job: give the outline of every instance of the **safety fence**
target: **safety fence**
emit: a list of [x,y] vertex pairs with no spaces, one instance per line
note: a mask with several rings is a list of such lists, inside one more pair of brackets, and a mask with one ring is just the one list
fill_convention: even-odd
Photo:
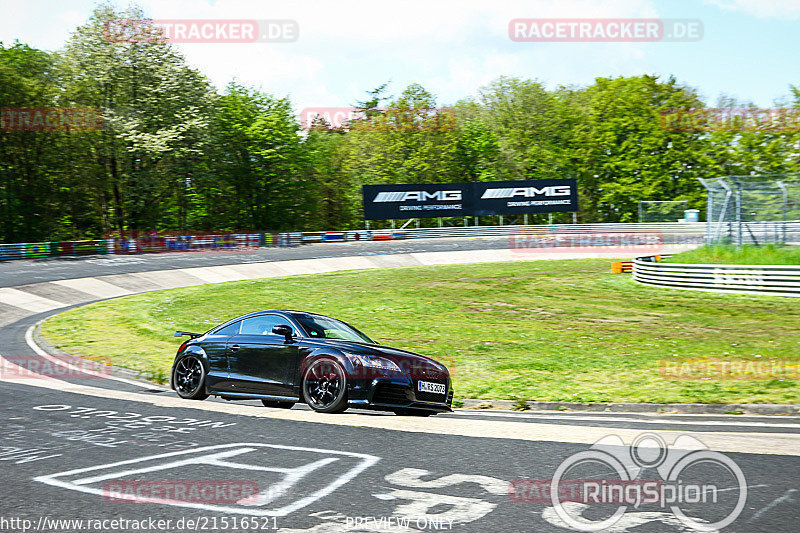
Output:
[[[529,242],[532,236],[547,236],[536,245],[556,247],[566,239],[596,235],[651,235],[661,244],[678,244],[703,243],[706,235],[706,223],[688,223],[618,223],[594,224],[515,225],[388,229],[310,232],[209,234],[199,235],[127,237],[97,240],[4,244],[0,244],[0,261],[18,259],[35,259],[51,257],[108,254],[138,254],[187,251],[237,249],[268,246],[296,246],[319,243],[338,244],[357,241],[381,241],[415,239],[474,237],[496,237],[509,239],[509,246],[514,246],[513,241],[521,238]],[[800,221],[787,224],[787,231],[800,242]],[[587,239],[587,246],[601,246],[608,245],[601,240]]]
[[784,265],[734,265],[712,264],[691,264],[659,262],[656,255],[636,258],[633,263],[633,279],[643,284],[691,290],[800,297],[800,266]]
[[239,233],[237,234],[218,234],[140,237],[134,238],[120,238],[96,240],[50,242],[7,244],[0,244],[0,261],[19,259],[36,259],[54,257],[117,254],[123,255],[204,250],[218,250],[265,246],[289,246],[299,244],[292,234]]
[[313,243],[341,243],[360,240],[394,240],[405,239],[405,232],[397,231],[377,231],[371,232],[366,231],[259,233],[214,234],[162,236],[127,237],[95,240],[0,244],[0,261],[20,259],[40,259],[44,258],[110,254],[125,255],[172,252],[241,250],[249,248],[275,246],[290,247]]

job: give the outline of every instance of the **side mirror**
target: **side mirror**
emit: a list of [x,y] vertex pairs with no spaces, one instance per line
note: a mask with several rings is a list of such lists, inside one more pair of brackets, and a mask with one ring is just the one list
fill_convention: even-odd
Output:
[[283,335],[287,342],[291,342],[293,337],[292,330],[291,326],[285,325],[277,325],[272,328],[272,333],[278,335]]

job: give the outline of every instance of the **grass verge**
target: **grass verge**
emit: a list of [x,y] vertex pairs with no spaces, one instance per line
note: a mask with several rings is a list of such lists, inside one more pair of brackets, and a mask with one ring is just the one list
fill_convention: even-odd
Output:
[[661,373],[662,364],[685,358],[796,362],[800,351],[800,300],[788,298],[717,294],[663,289],[635,284],[628,275],[609,274],[610,261],[592,259],[404,268],[346,272],[228,283],[162,291],[97,303],[58,314],[43,323],[42,332],[51,343],[71,353],[90,358],[110,358],[115,365],[166,375],[180,341],[170,336],[176,329],[203,331],[234,316],[261,309],[290,308],[322,313],[349,321],[382,343],[432,356],[451,367],[457,397],[466,398],[592,402],[800,403],[800,387],[796,378],[670,380]]
[[772,244],[768,244],[760,246],[747,245],[740,248],[729,245],[717,245],[705,246],[677,254],[663,260],[665,262],[695,264],[730,264],[753,265],[800,265],[800,246],[780,246]]

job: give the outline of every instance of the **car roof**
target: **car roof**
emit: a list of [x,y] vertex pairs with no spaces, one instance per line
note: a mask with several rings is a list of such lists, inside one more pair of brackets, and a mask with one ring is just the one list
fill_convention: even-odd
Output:
[[321,314],[309,312],[293,310],[288,310],[272,309],[270,310],[263,310],[250,313],[237,317],[231,320],[238,320],[257,316],[265,314],[277,314],[288,315],[293,317],[300,316],[314,316],[318,317],[331,318]]

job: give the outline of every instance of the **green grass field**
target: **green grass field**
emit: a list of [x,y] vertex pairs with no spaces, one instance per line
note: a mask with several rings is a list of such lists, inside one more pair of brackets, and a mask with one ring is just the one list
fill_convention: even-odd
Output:
[[760,246],[754,246],[750,245],[739,248],[729,245],[720,245],[704,246],[666,258],[665,262],[696,264],[710,264],[773,265],[800,265],[800,246],[777,246],[772,243]]
[[117,365],[167,376],[179,340],[170,336],[175,330],[202,331],[235,316],[260,309],[289,308],[322,313],[349,321],[380,342],[431,356],[450,366],[457,398],[483,398],[589,402],[602,401],[730,403],[800,403],[798,379],[667,380],[661,375],[660,363],[686,357],[797,361],[800,357],[800,299],[717,294],[646,287],[632,281],[630,275],[610,273],[610,260],[570,260],[406,268],[346,272],[200,286],[150,293],[90,305],[56,315],[43,324],[43,334],[52,343],[73,354],[94,358],[109,358]]

